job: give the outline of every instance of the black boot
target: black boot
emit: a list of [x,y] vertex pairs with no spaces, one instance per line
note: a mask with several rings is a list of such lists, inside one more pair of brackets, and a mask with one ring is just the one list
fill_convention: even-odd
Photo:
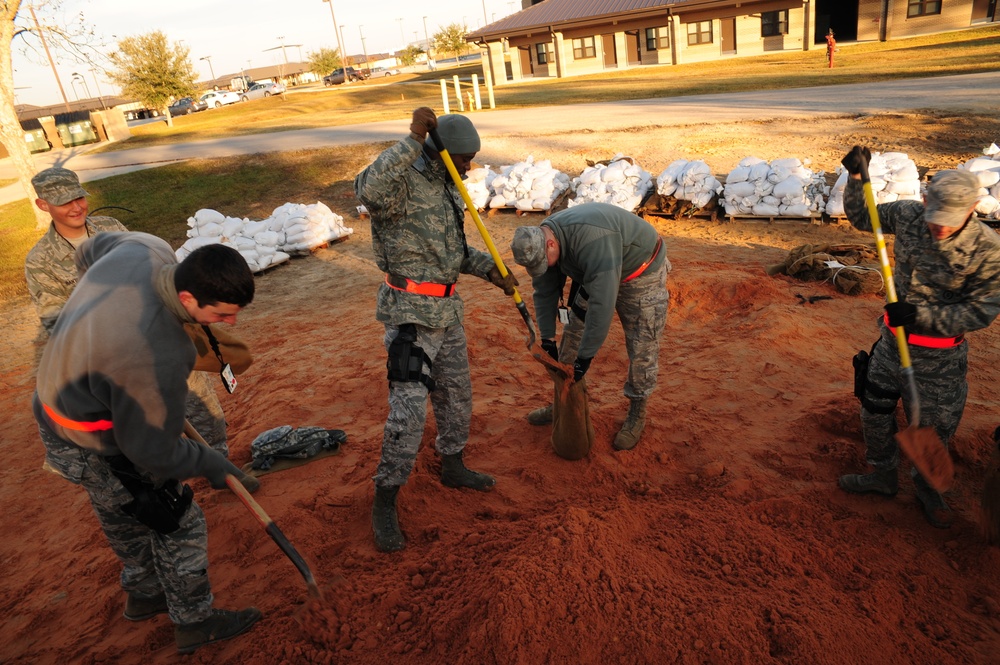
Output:
[[223,610],[213,609],[211,615],[202,621],[191,624],[181,624],[175,625],[175,638],[179,654],[190,654],[202,646],[231,638],[243,633],[261,618],[261,614],[254,606],[238,611]]
[[464,465],[462,451],[454,455],[442,455],[442,466],[441,481],[446,487],[459,488],[465,487],[480,491],[489,491],[495,486],[495,479],[488,475],[470,470]]
[[839,486],[845,491],[859,494],[872,493],[890,497],[896,496],[898,489],[898,469],[876,470],[868,474],[850,474],[839,477]]
[[396,500],[400,486],[384,487],[376,486],[372,514],[372,523],[376,548],[382,552],[394,552],[402,550],[406,544],[406,540],[399,527],[396,505]]
[[917,475],[914,479],[915,490],[916,496],[921,506],[926,519],[934,528],[945,529],[950,528],[954,522],[954,514],[941,495],[928,484],[921,476]]

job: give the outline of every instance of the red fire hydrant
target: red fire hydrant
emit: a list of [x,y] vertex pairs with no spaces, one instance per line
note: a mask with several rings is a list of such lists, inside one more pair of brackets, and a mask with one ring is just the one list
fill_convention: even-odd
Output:
[[834,32],[830,28],[826,37],[827,47],[828,67],[832,69],[834,61],[834,54],[836,46],[836,42],[834,38]]

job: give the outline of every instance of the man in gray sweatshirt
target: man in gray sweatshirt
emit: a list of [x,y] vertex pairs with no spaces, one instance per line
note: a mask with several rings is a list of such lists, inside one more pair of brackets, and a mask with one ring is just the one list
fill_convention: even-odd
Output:
[[[583,377],[607,336],[613,316],[617,310],[624,331],[629,363],[629,374],[623,390],[631,405],[625,420],[612,445],[619,450],[634,449],[644,428],[647,402],[656,385],[660,340],[667,318],[669,298],[665,277],[671,268],[664,244],[654,227],[641,218],[616,206],[603,203],[585,203],[553,214],[537,227],[518,227],[511,246],[515,262],[525,267],[531,277],[534,290],[533,299],[543,348],[554,358],[565,363],[573,363],[576,381]],[[530,412],[529,423],[540,425],[552,422],[552,405]],[[566,324],[561,345],[555,343],[555,321],[561,309]],[[567,277],[573,281],[564,306],[563,293]]]
[[79,247],[74,258],[82,276],[55,323],[39,365],[33,410],[46,451],[46,467],[86,490],[106,538],[123,565],[120,584],[127,594],[124,618],[138,622],[166,612],[174,623],[178,651],[189,654],[202,645],[240,635],[262,616],[254,607],[238,611],[215,610],[207,572],[207,525],[189,487],[178,481],[205,476],[215,488],[225,488],[228,473],[240,478],[251,491],[257,481],[245,475],[218,451],[182,437],[188,381],[197,354],[183,324],[234,323],[239,312],[254,299],[254,279],[244,259],[234,250],[219,244],[200,248],[179,264],[168,243],[147,233],[99,233]]

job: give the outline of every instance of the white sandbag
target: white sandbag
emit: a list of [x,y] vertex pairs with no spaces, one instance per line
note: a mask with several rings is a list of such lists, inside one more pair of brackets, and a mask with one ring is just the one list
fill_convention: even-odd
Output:
[[741,182],[747,181],[750,173],[750,167],[744,166],[738,166],[730,171],[726,178],[726,184]]
[[989,188],[1000,182],[1000,165],[994,170],[982,170],[976,173],[977,177],[979,180],[979,186],[985,188]]
[[763,203],[755,205],[752,210],[753,214],[763,216],[775,216],[780,215],[780,209],[776,206]]
[[994,215],[1000,208],[1000,200],[990,195],[988,195],[978,200],[975,210],[977,214],[989,217]]
[[964,169],[974,173],[984,170],[997,168],[997,161],[986,157],[978,157],[969,160],[962,165]]
[[223,227],[221,223],[209,222],[207,223],[201,223],[196,227],[187,232],[190,237],[198,236],[207,237],[218,237],[222,236]]
[[244,220],[233,218],[228,218],[222,225],[222,235],[229,237],[234,237],[239,235],[244,225]]
[[210,209],[200,209],[194,214],[194,218],[199,225],[210,223],[216,223],[221,225],[225,220],[225,216],[220,212]]
[[253,240],[259,245],[264,245],[272,247],[277,247],[280,242],[280,237],[278,233],[273,231],[265,231],[253,236]]
[[801,197],[804,192],[804,184],[799,178],[792,176],[782,181],[776,183],[772,191],[773,196],[780,198],[791,197]]
[[919,180],[911,180],[909,181],[891,181],[887,183],[884,191],[887,193],[893,193],[897,195],[911,195],[920,193],[920,185]]

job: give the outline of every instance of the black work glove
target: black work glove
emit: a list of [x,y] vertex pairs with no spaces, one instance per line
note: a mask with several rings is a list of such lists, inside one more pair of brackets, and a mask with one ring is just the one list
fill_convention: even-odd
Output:
[[426,139],[431,129],[437,128],[437,119],[433,110],[428,107],[420,107],[413,112],[412,121],[410,127],[410,131],[417,139],[422,141]]
[[552,359],[558,361],[558,345],[554,339],[543,339],[541,342],[542,349],[548,353]]
[[[208,480],[213,489],[227,489],[226,479],[227,475],[233,475],[242,482],[249,492],[255,491],[259,485],[259,481],[252,477],[246,474],[240,469],[230,462],[227,458],[217,451],[212,450],[209,457],[209,461],[203,474]],[[245,479],[249,479],[249,485]],[[251,489],[254,484],[256,485]]]
[[913,325],[916,320],[916,306],[904,301],[900,301],[893,303],[886,303],[885,310],[888,316],[888,324],[893,328],[902,326],[905,327]]
[[578,357],[574,363],[574,381],[580,381],[589,369],[593,358],[582,358]]
[[506,277],[502,277],[498,266],[492,267],[487,275],[487,279],[493,284],[502,289],[507,296],[513,296],[516,286],[520,283],[509,270]]
[[865,167],[870,163],[871,157],[871,153],[868,148],[855,145],[852,150],[840,161],[850,175],[860,175],[863,167]]

